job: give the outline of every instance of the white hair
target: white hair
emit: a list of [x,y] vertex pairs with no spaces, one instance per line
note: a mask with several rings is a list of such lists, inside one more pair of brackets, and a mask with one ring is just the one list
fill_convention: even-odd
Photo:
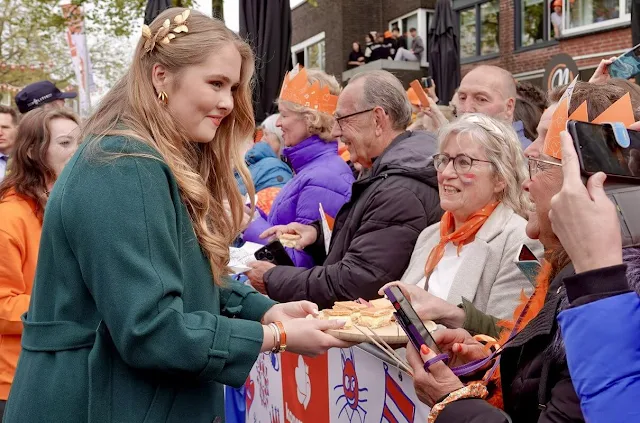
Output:
[[280,115],[278,114],[272,114],[263,121],[260,126],[264,131],[272,133],[276,135],[280,143],[280,151],[276,153],[280,156],[284,147],[284,143],[283,134],[281,128],[276,126],[276,122]]
[[500,201],[523,217],[528,218],[527,212],[532,208],[528,197],[522,188],[522,184],[528,177],[522,148],[517,135],[511,126],[484,114],[470,113],[462,116],[441,128],[438,134],[440,144],[439,151],[443,150],[452,135],[465,135],[482,146],[488,160],[492,163],[495,176],[505,182],[505,188],[499,197]]

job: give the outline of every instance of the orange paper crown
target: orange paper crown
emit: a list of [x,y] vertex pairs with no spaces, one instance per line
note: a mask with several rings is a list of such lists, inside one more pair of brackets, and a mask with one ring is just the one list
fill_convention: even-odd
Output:
[[[568,121],[572,120],[584,122],[589,122],[587,101],[583,102],[569,117],[568,114],[569,107],[573,90],[577,81],[577,76],[562,96],[554,113],[544,142],[543,153],[557,159],[562,159],[561,148],[560,133],[566,130]],[[622,122],[627,128],[636,121],[635,120],[630,95],[629,92],[614,103],[595,119],[591,123],[602,124],[608,122]]]
[[283,83],[279,98],[280,101],[288,101],[321,112],[329,114],[333,114],[337,105],[338,96],[332,95],[327,86],[321,87],[317,80],[313,84],[309,84],[306,71],[301,65],[297,65],[294,69],[286,74]]

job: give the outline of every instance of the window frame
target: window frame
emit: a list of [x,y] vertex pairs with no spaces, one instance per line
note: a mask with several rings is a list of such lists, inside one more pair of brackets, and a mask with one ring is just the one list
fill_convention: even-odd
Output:
[[[475,9],[476,47],[476,54],[473,56],[462,58],[461,46],[459,51],[461,64],[471,63],[496,58],[500,56],[500,15],[498,17],[498,52],[482,55],[482,38],[481,5],[496,0],[459,0],[454,6],[454,10],[456,14],[458,33],[460,37],[461,31],[460,13],[470,9]],[[500,14],[500,1],[498,1],[498,13]]]
[[[419,8],[410,12],[392,19],[388,21],[388,30],[392,30],[394,24],[398,24],[397,25],[403,35],[405,31],[402,20],[417,14],[417,28],[418,34],[422,39],[425,45],[425,49],[420,62],[420,67],[428,67],[429,65],[428,61],[429,49],[428,40],[429,26],[435,12],[435,9]],[[410,30],[406,27],[406,31]]]
[[[547,13],[543,8],[543,28],[544,34],[543,41],[539,43],[535,43],[531,45],[524,46],[522,43],[522,25],[521,14],[524,0],[519,0],[515,2],[514,13],[514,41],[515,51],[519,52],[537,49],[547,47],[558,43],[557,39],[551,37],[550,17],[550,13]],[[546,6],[548,4],[548,0],[543,0],[543,4]]]
[[[618,18],[606,20],[605,21],[588,24],[573,28],[568,28],[568,20],[571,12],[563,13],[565,30],[563,29],[561,37],[562,38],[591,33],[605,29],[614,28],[626,25],[631,22],[631,14],[626,12],[627,3],[634,0],[619,0],[619,6],[620,14]],[[569,11],[568,5],[570,4],[570,0],[563,0],[563,11]]]
[[304,51],[305,63],[302,64],[305,68],[308,67],[308,61],[309,55],[307,51],[308,47],[309,47],[322,41],[325,41],[324,47],[320,53],[322,55],[324,55],[325,59],[323,65],[323,72],[326,68],[326,42],[325,32],[323,31],[297,44],[292,46],[290,50],[292,59],[292,65],[294,66],[298,64],[297,57],[297,53]]

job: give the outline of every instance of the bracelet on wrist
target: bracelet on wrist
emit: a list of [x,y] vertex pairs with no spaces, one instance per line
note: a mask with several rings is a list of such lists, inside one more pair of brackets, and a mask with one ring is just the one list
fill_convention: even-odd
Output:
[[447,395],[444,399],[437,403],[432,407],[428,417],[428,423],[434,423],[439,415],[445,407],[447,405],[453,402],[461,399],[472,398],[484,399],[488,396],[488,391],[485,385],[480,382],[474,382]]
[[283,352],[285,351],[287,346],[286,342],[287,340],[286,333],[284,327],[284,325],[279,321],[274,322],[274,323],[278,329],[279,335],[278,351],[276,352]]

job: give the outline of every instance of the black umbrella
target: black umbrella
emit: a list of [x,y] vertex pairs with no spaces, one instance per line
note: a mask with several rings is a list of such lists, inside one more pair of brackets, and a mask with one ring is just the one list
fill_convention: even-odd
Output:
[[172,7],[171,0],[149,0],[145,9],[144,24],[148,25],[162,12],[167,9]]
[[289,0],[269,0],[267,5],[267,0],[240,0],[240,35],[251,42],[256,56],[256,86],[254,92],[254,110],[256,121],[260,122],[277,110],[274,101],[278,96],[282,81],[286,72],[290,68],[291,54],[290,50],[291,36],[291,13]]
[[455,89],[459,86],[461,78],[459,54],[459,39],[457,27],[457,21],[451,6],[451,0],[437,0],[433,22],[432,26],[429,32],[429,65],[432,77],[436,85],[436,92],[441,104],[448,105],[453,96]]

